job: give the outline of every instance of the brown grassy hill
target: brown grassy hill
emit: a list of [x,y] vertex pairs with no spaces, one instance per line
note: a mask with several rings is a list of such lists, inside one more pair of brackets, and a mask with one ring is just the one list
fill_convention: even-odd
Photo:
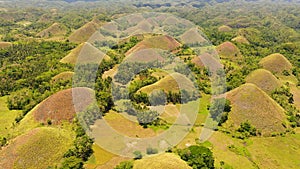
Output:
[[233,29],[232,28],[226,25],[223,25],[219,27],[218,30],[220,32],[229,32]]
[[52,82],[56,83],[57,82],[65,80],[72,80],[72,78],[74,74],[74,72],[68,71],[64,72],[63,72],[57,75],[52,78]]
[[240,57],[241,55],[240,51],[237,47],[237,46],[232,43],[227,41],[228,42],[225,42],[216,47],[216,49],[221,58],[228,59],[236,59]]
[[144,158],[140,160],[136,160],[134,163],[134,165],[133,169],[192,169],[192,167],[188,166],[188,164],[175,154],[171,153],[163,153],[165,154],[155,155],[150,157]]
[[207,41],[199,32],[199,30],[195,28],[193,28],[189,30],[184,33],[180,36],[181,41],[185,44],[189,44],[202,43]]
[[37,34],[37,36],[43,38],[47,38],[55,36],[62,36],[66,34],[67,33],[67,29],[64,25],[56,23],[53,24],[49,27],[42,31]]
[[269,94],[274,90],[282,85],[280,81],[269,71],[264,69],[258,69],[249,74],[246,78],[246,82],[248,83],[252,83],[256,85],[264,91]]
[[174,50],[181,45],[179,42],[178,42],[173,38],[167,35],[159,35],[161,36],[156,36],[145,39],[144,40],[140,42],[128,51],[127,51],[125,55],[127,56],[134,52],[138,51],[142,49],[156,48],[158,49],[167,50],[171,51]]
[[130,55],[127,56],[125,60],[127,61],[134,62],[145,62],[160,61],[160,62],[164,60],[164,59],[156,49],[142,49],[144,50],[140,50],[130,54]]
[[82,43],[87,41],[91,36],[92,35],[96,32],[99,27],[95,22],[88,22],[88,23],[84,25],[80,28],[71,34],[68,39],[69,39],[70,42],[78,43]]
[[73,141],[72,136],[69,132],[62,129],[44,127],[34,129],[14,139],[8,146],[3,148],[0,152],[0,169],[9,169],[14,168],[18,169],[25,168],[44,169],[50,166],[59,164],[62,159],[64,154],[71,146]]
[[200,67],[204,67],[204,66],[208,68],[212,71],[214,72],[215,71],[218,69],[222,68],[223,67],[219,60],[217,59],[210,54],[209,53],[205,53],[200,56],[198,56],[194,57],[191,61],[196,65]]
[[12,46],[12,43],[8,42],[0,42],[0,49],[6,48]]
[[140,91],[147,93],[150,93],[156,89],[160,89],[166,91],[166,92],[170,91],[177,92],[180,90],[178,89],[184,89],[188,91],[192,91],[195,89],[193,84],[188,78],[183,75],[179,73],[174,73],[167,75],[167,76],[155,83],[144,87],[139,90]]
[[[49,97],[38,105],[34,110],[33,113],[35,120],[41,122],[45,123],[48,121],[46,120],[51,120],[53,124],[59,124],[64,121],[70,121],[75,117],[76,111],[77,109],[77,113],[85,109],[93,100],[92,94],[93,94],[91,89],[87,88],[79,87],[81,88],[76,88],[64,90],[57,93]],[[76,104],[76,109],[75,111],[75,109],[73,96],[74,92],[76,95],[76,100],[82,98],[80,102]]]
[[[97,62],[97,63],[104,58],[105,59],[110,59],[109,56],[106,55],[96,48],[89,43],[86,42],[81,44],[74,49],[66,56],[62,59],[61,60],[62,63],[65,63],[76,64],[76,62],[84,63],[88,62],[89,63],[93,62]],[[80,59],[80,60],[78,59],[79,57]]]
[[248,40],[243,36],[238,36],[234,38],[231,40],[238,43],[246,44],[250,44]]
[[283,132],[285,129],[282,124],[285,118],[284,111],[280,106],[263,91],[253,84],[247,83],[231,91],[227,95],[228,99],[232,102],[232,110],[229,114],[229,119],[228,123],[234,125],[234,128],[238,128],[241,123],[248,121],[254,126],[261,131],[263,135],[268,135],[274,132]]
[[268,70],[274,73],[281,73],[285,70],[291,70],[292,66],[292,64],[282,55],[278,53],[274,53],[276,54],[272,54],[262,59],[259,63],[263,68]]

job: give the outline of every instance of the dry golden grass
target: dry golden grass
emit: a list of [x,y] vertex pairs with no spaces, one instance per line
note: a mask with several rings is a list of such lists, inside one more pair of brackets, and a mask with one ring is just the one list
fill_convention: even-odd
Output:
[[228,123],[233,124],[233,128],[237,128],[242,123],[248,121],[259,130],[261,131],[263,135],[269,135],[274,132],[283,132],[285,129],[282,124],[285,118],[284,109],[280,107],[277,103],[264,92],[255,85],[254,84],[246,83],[238,88],[234,89],[227,94],[228,99],[232,102],[232,110],[229,114],[229,118]]
[[158,36],[154,36],[149,38],[145,38],[144,40],[140,42],[128,51],[127,51],[125,55],[127,56],[137,51],[144,49],[155,48],[164,50],[168,50],[170,51],[174,50],[181,45],[179,42],[178,42],[173,38],[169,36],[165,35],[160,35]]
[[232,28],[226,25],[223,25],[219,27],[218,30],[220,32],[228,32],[232,31]]
[[252,83],[254,84],[260,88],[264,91],[269,94],[277,88],[281,86],[282,85],[279,79],[276,78],[270,71],[263,69],[258,69],[250,73],[246,78],[246,82],[248,83]]
[[119,113],[112,111],[111,111],[105,115],[104,118],[108,125],[114,129],[118,132],[130,137],[137,137],[141,138],[150,137],[156,136],[156,134],[152,129],[148,128],[144,128],[136,122],[129,120]]
[[77,62],[80,63],[99,63],[102,59],[109,60],[110,58],[110,57],[100,51],[89,43],[86,42],[81,44],[74,49],[66,56],[62,59],[61,58],[60,62],[65,63],[76,64]]
[[216,49],[218,53],[222,59],[230,59],[232,60],[240,58],[241,56],[240,50],[237,47],[237,46],[232,43],[227,41],[228,42],[225,42],[216,47]]
[[57,23],[55,23],[53,24],[49,27],[42,31],[37,34],[38,37],[45,38],[55,37],[59,36],[63,36],[67,33],[67,29],[64,25]]
[[188,166],[188,164],[175,154],[171,153],[162,153],[164,154],[154,155],[140,160],[136,160],[134,163],[134,165],[133,169],[192,169],[192,167]]
[[284,70],[290,71],[292,67],[292,64],[282,55],[278,53],[274,53],[276,54],[272,54],[262,59],[259,63],[263,68],[268,70],[272,72],[273,73],[277,73],[281,74]]
[[19,169],[24,168],[38,169],[42,169],[55,165],[59,164],[63,157],[63,154],[69,149],[73,142],[72,135],[69,131],[62,129],[45,127],[41,128],[37,128],[32,130],[27,133],[20,136],[14,139],[11,144],[10,144],[2,150],[0,152],[0,166],[6,169],[11,168]]
[[71,34],[68,39],[69,39],[70,42],[78,43],[82,43],[85,42],[96,32],[99,27],[100,26],[96,23],[92,21],[93,22],[88,22],[88,23],[84,25],[80,28]]
[[12,46],[12,43],[8,42],[0,42],[0,49],[6,48]]
[[248,40],[243,36],[238,36],[234,38],[231,40],[238,43],[246,44],[250,44]]
[[[59,124],[63,122],[64,121],[72,121],[75,116],[76,112],[79,112],[84,110],[93,100],[93,94],[91,89],[82,87],[80,88],[74,88],[61,91],[51,96],[39,104],[33,111],[33,115],[36,121],[46,123],[48,119],[49,121],[50,119],[53,124]],[[76,109],[75,106],[75,102],[79,102],[77,103],[76,104]],[[76,96],[72,96],[74,95],[74,92]]]
[[74,72],[68,71],[64,72],[63,72],[57,75],[52,78],[52,82],[56,83],[57,82],[67,80],[72,80],[72,78],[74,74]]
[[139,90],[138,93],[139,91],[143,92],[148,93],[148,94],[157,89],[159,90],[163,90],[167,92],[170,91],[174,92],[178,92],[180,89],[184,89],[188,91],[192,91],[195,89],[193,84],[188,78],[183,75],[179,73],[174,73],[167,75],[167,76],[155,83],[144,87]]

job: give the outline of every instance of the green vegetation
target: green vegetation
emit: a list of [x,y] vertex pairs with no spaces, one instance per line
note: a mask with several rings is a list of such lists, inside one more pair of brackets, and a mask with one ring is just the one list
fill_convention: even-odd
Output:
[[178,153],[181,158],[182,159],[188,163],[193,169],[197,169],[206,168],[213,169],[214,167],[214,160],[212,152],[207,148],[202,146],[198,146],[194,145],[182,150],[181,151],[180,149]]
[[125,161],[123,162],[121,162],[117,167],[116,165],[115,169],[132,169],[133,167],[133,162],[131,161]]

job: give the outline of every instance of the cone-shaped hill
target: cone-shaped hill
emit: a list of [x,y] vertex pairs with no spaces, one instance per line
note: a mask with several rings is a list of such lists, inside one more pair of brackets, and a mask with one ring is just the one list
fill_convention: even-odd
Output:
[[290,71],[292,67],[292,64],[282,55],[278,53],[274,53],[276,54],[272,54],[262,59],[259,63],[263,68],[268,70],[272,72],[273,73],[281,73],[285,70]]
[[282,85],[280,81],[269,71],[264,69],[257,69],[249,74],[246,78],[246,82],[248,83],[252,83],[256,85],[261,89],[267,93],[269,94],[277,88],[281,86]]
[[227,41],[228,42],[225,42],[216,47],[216,49],[220,57],[220,58],[225,59],[236,59],[240,57],[241,57],[241,55],[240,51],[237,46],[232,43]]
[[256,129],[260,130],[263,135],[269,135],[274,132],[281,132],[286,131],[282,124],[285,118],[284,109],[282,108],[271,98],[262,90],[253,84],[247,83],[227,93],[227,98],[232,102],[232,110],[229,114],[229,118],[228,123],[233,124],[234,128],[238,128],[240,124],[247,121],[251,123]]

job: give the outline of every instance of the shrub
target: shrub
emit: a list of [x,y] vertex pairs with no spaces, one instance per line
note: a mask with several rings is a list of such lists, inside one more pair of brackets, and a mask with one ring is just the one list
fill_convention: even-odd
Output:
[[133,161],[126,161],[122,162],[118,165],[114,168],[116,169],[132,169],[133,167]]

